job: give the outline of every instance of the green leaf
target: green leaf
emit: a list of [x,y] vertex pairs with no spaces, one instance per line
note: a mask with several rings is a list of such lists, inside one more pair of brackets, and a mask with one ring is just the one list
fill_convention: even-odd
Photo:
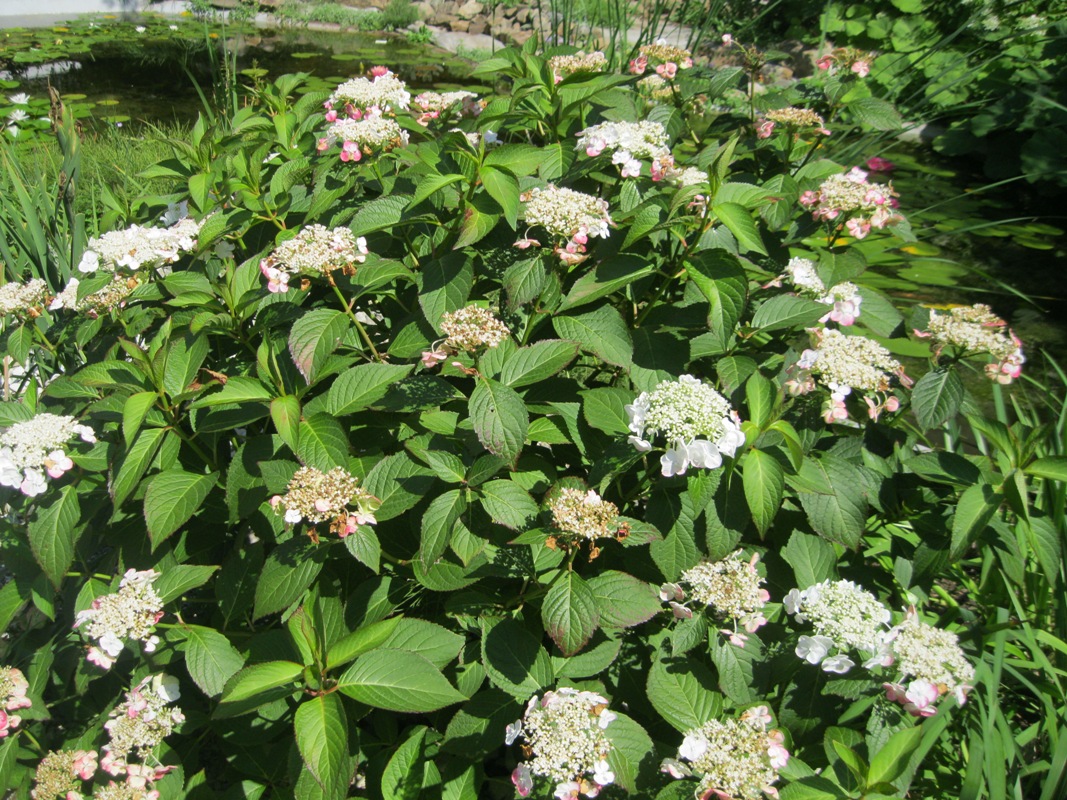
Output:
[[765,331],[808,326],[816,322],[831,309],[828,305],[792,295],[778,295],[764,302],[755,313],[751,323],[753,327]]
[[390,800],[418,800],[422,795],[424,767],[424,741],[428,729],[424,726],[417,726],[408,737],[392,755],[382,775],[381,786],[381,796]]
[[607,363],[628,369],[633,363],[633,344],[628,327],[619,313],[613,307],[605,305],[585,314],[574,316],[553,316],[553,326],[560,337],[578,342],[582,349],[597,356]]
[[743,483],[746,500],[754,522],[761,536],[767,532],[781,507],[784,489],[784,470],[781,464],[772,456],[762,451],[753,449],[746,454],[743,461]]
[[745,642],[743,647],[738,647],[730,643],[720,635],[715,635],[709,643],[709,654],[718,674],[718,685],[724,694],[736,704],[741,705],[752,702],[756,699],[753,689],[754,679],[753,663],[759,659],[759,641],[752,636]]
[[396,517],[416,505],[429,490],[435,479],[431,471],[414,462],[405,452],[399,452],[381,459],[369,472],[363,482],[364,488],[382,502],[375,515],[379,522]]
[[659,764],[654,762],[655,751],[653,742],[642,726],[625,714],[616,711],[616,716],[605,730],[605,736],[612,745],[607,760],[615,775],[613,783],[632,794],[640,791],[639,778],[649,777],[642,774],[642,766],[654,768]]
[[512,229],[516,229],[519,207],[519,196],[520,192],[519,183],[516,177],[505,170],[486,164],[481,168],[480,177],[485,190],[502,209],[505,217]]
[[583,414],[587,423],[592,427],[614,436],[629,434],[629,416],[624,408],[635,399],[632,393],[618,388],[604,387],[581,391]]
[[415,192],[407,206],[407,210],[412,209],[439,191],[450,185],[464,180],[464,176],[460,174],[443,175],[439,174],[429,174],[419,176]]
[[35,516],[28,526],[29,542],[35,558],[54,587],[58,589],[66,572],[73,561],[75,547],[85,527],[78,527],[81,511],[75,485],[68,484],[60,489],[58,496],[46,507],[39,507]]
[[921,454],[908,459],[904,463],[905,468],[929,481],[965,487],[973,485],[981,479],[981,472],[977,466],[963,456],[951,452],[938,451]]
[[1060,533],[1055,523],[1049,517],[1042,517],[1031,515],[1030,523],[1026,529],[1031,547],[1038,563],[1044,572],[1050,584],[1055,584],[1060,571],[1063,565],[1063,549]]
[[410,374],[412,370],[411,365],[399,365],[376,363],[368,363],[355,366],[342,373],[331,386],[327,396],[327,411],[334,416],[341,416],[370,407],[377,401],[383,398],[392,386]]
[[238,671],[228,680],[219,700],[220,705],[232,704],[240,707],[231,710],[229,714],[243,713],[252,710],[257,706],[250,703],[261,698],[264,704],[279,695],[284,696],[292,693],[296,688],[292,686],[303,673],[303,666],[292,661],[271,661],[246,667]]
[[266,560],[256,587],[254,606],[255,619],[286,609],[302,597],[304,593],[321,571],[326,554],[325,548],[320,548],[302,536],[285,541],[274,549]]
[[744,311],[748,287],[747,277],[737,258],[724,250],[707,250],[699,253],[686,265],[689,278],[709,301],[709,327],[723,346],[734,333]]
[[298,447],[301,410],[299,399],[293,395],[284,395],[271,401],[270,413],[278,434],[285,443],[296,454]]
[[349,226],[355,236],[362,236],[375,231],[391,228],[403,219],[405,210],[409,203],[409,196],[394,194],[377,198],[366,203],[360,207]]
[[675,660],[668,663],[656,660],[649,671],[646,690],[648,698],[661,717],[680,732],[685,733],[700,727],[705,723],[720,716],[723,708],[723,698],[714,688],[714,677],[708,669],[698,662],[687,660]]
[[901,116],[890,102],[874,97],[865,97],[850,102],[845,106],[853,115],[857,122],[868,127],[881,131],[899,130],[903,123]]
[[193,382],[209,351],[209,343],[206,336],[197,336],[187,334],[181,338],[171,341],[168,347],[162,382],[164,391],[172,397],[183,394]]
[[842,459],[831,456],[824,456],[816,461],[812,461],[810,467],[825,483],[825,487],[819,491],[803,491],[797,494],[812,527],[818,534],[831,541],[852,548],[858,547],[866,525],[867,507],[863,476],[857,467]]
[[761,430],[768,426],[778,395],[778,390],[776,384],[758,373],[754,373],[747,380],[745,386],[746,403],[748,410],[748,418]]
[[145,472],[155,457],[160,444],[169,431],[163,429],[146,429],[141,431],[137,438],[121,458],[111,485],[114,507],[117,509],[133,494]]
[[220,567],[212,565],[179,565],[166,568],[160,578],[152,586],[164,604],[178,598],[183,594],[191,589],[196,588],[206,583]]
[[571,363],[578,354],[578,346],[576,342],[557,340],[543,340],[533,345],[520,348],[511,355],[503,364],[499,378],[502,383],[513,388],[535,384],[555,375]]
[[992,519],[1004,498],[1002,493],[995,491],[993,487],[985,483],[981,483],[972,486],[965,490],[958,501],[952,523],[952,531],[949,556],[952,560],[958,559],[982,533]]
[[1028,474],[1047,479],[1056,481],[1067,482],[1067,457],[1061,456],[1049,456],[1036,459],[1027,466],[1024,471]]
[[533,525],[540,510],[527,491],[512,480],[494,480],[484,484],[478,489],[483,507],[495,522],[512,530],[521,531]]
[[492,683],[524,703],[535,693],[553,684],[555,679],[551,658],[540,642],[516,620],[506,619],[483,629],[482,646],[482,662]]
[[458,656],[465,643],[464,637],[434,623],[425,620],[412,618],[400,618],[382,645],[383,649],[403,650],[421,655],[441,670]]
[[296,710],[294,726],[296,742],[303,761],[322,789],[324,797],[339,800],[347,796],[353,770],[348,755],[347,719],[341,699],[335,694],[324,694],[305,699]]
[[956,370],[949,368],[932,370],[922,377],[914,386],[911,397],[913,409],[920,426],[925,430],[936,428],[957,415],[964,396],[964,386]]
[[122,425],[124,438],[128,445],[132,444],[146,417],[158,398],[158,394],[154,392],[140,392],[129,396],[124,404]]
[[645,259],[625,254],[621,254],[597,264],[593,269],[579,277],[574,283],[558,310],[563,311],[585,305],[622,289],[640,279],[651,275],[655,270],[654,266]]
[[222,693],[227,683],[244,665],[245,660],[224,635],[212,628],[190,625],[180,630],[185,636],[184,650],[186,667],[190,676],[199,688],[209,697],[214,697]]
[[786,546],[781,552],[783,558],[793,569],[796,586],[801,589],[836,577],[836,554],[832,545],[822,538],[795,530],[792,534]]
[[537,299],[543,291],[547,278],[547,274],[540,256],[521,260],[513,264],[507,269],[502,278],[502,286],[507,295],[509,308],[513,310],[518,308]]
[[565,656],[569,657],[581,650],[596,631],[598,624],[597,602],[590,587],[582,578],[572,571],[568,571],[553,584],[544,598],[542,606],[542,618],[546,631]]
[[512,389],[494,380],[483,376],[479,381],[469,400],[470,419],[479,440],[488,451],[503,458],[512,463],[516,462],[525,442],[529,425],[529,416],[523,399]]
[[214,472],[208,475],[199,475],[186,472],[179,468],[172,468],[159,473],[149,485],[145,495],[144,513],[153,550],[189,520],[199,509],[217,481],[218,473]]
[[465,494],[458,489],[451,489],[434,498],[423,514],[421,525],[421,536],[420,557],[427,570],[446,552],[456,523],[467,508]]
[[343,312],[324,309],[308,311],[293,324],[289,338],[289,349],[295,364],[309,385],[313,384],[322,365],[343,340],[349,326],[349,319]]
[[417,713],[433,711],[466,699],[449,682],[431,662],[418,654],[402,650],[372,650],[359,657],[338,680],[338,689],[345,694],[367,705],[392,711]]
[[606,628],[628,628],[645,622],[665,609],[655,588],[631,575],[613,570],[606,570],[587,581],[597,604],[599,623]]
[[749,210],[739,204],[731,202],[714,204],[712,211],[734,236],[744,251],[754,251],[763,255],[768,255],[760,237],[758,229]]
[[919,725],[914,726],[894,733],[871,759],[870,766],[866,779],[867,784],[871,786],[881,783],[891,783],[903,774],[909,763],[912,753],[918,748],[923,736],[923,728]]
[[254,378],[238,376],[228,378],[221,391],[203,396],[189,406],[193,408],[199,408],[234,403],[241,403],[263,401],[271,401],[271,395],[268,389],[258,380]]
[[398,617],[391,617],[365,625],[346,635],[331,645],[327,654],[327,666],[331,669],[346,663],[368,651],[376,649],[389,638],[402,618]]
[[424,264],[420,274],[421,280],[419,298],[419,302],[426,320],[435,330],[439,329],[440,318],[444,313],[455,311],[467,303],[474,280],[474,271],[472,261],[462,253],[450,253],[436,260]]
[[299,424],[297,455],[306,464],[326,472],[335,467],[348,467],[348,440],[342,425],[329,413],[318,413],[310,416]]

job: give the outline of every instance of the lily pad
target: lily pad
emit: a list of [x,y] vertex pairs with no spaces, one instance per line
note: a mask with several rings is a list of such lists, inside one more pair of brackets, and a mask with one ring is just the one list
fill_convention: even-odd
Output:
[[107,99],[97,100],[97,105],[104,106],[113,106],[117,105],[121,102],[116,99]]
[[1037,250],[1050,250],[1054,249],[1054,244],[1046,240],[1025,236],[1015,236],[1012,241],[1021,246]]
[[121,114],[119,115],[111,115],[101,118],[106,122],[114,124],[115,123],[122,123],[126,122],[130,120],[130,116]]
[[291,57],[295,59],[307,59],[319,57],[323,55],[321,52],[295,52],[290,54]]
[[339,61],[352,61],[357,60],[358,56],[352,54],[340,53],[335,53],[330,56],[332,60]]

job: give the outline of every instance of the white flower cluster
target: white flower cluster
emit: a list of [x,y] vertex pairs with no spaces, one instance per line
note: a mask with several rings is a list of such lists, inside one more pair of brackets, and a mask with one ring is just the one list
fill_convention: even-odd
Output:
[[[889,392],[894,375],[906,387],[912,382],[904,373],[902,365],[881,344],[862,336],[849,336],[836,329],[812,329],[815,348],[804,350],[795,366],[799,373],[787,383],[787,387],[793,394],[803,394],[814,390],[816,381],[831,391],[830,401],[824,415],[827,422],[846,420],[848,416],[845,400],[853,389],[870,393],[884,393]],[[870,398],[865,398],[872,419],[876,419],[882,410],[895,411],[899,406],[897,399],[891,396],[879,403]]]
[[[555,187],[551,184],[544,188],[535,188],[520,196],[525,205],[525,219],[528,224],[542,227],[558,241],[555,251],[565,265],[572,266],[582,262],[586,257],[586,245],[590,237],[608,238],[612,222],[607,201],[573,190]],[[534,240],[521,240],[519,246]]]
[[72,750],[50,751],[38,764],[35,775],[35,786],[31,793],[32,800],[82,800],[81,781],[91,780],[97,770],[97,751]]
[[[886,662],[888,655],[887,646],[891,613],[874,595],[853,582],[845,580],[833,581],[827,580],[802,590],[795,588],[788,593],[783,601],[787,613],[795,616],[798,622],[811,623],[815,636],[801,636],[795,654],[812,664],[821,664],[824,671],[843,674],[856,664],[845,652],[856,648],[873,656],[865,665],[869,667]],[[833,655],[829,654],[834,650],[840,651]]]
[[651,74],[637,81],[636,87],[639,92],[645,95],[652,100],[659,101],[671,100],[674,94],[670,83],[658,74]]
[[[381,502],[358,484],[358,479],[342,468],[336,467],[325,473],[313,467],[306,466],[299,468],[288,484],[286,494],[272,497],[269,504],[277,511],[283,511],[285,522],[291,524],[306,522],[312,525],[327,521],[331,521],[331,531],[343,538],[357,530],[358,526],[377,524],[374,514]],[[312,538],[317,541],[317,536],[311,531]],[[354,505],[357,510],[351,511],[349,507]]]
[[468,91],[436,92],[429,91],[418,94],[412,101],[412,110],[419,124],[428,125],[434,119],[447,119],[453,115],[469,117],[477,117],[483,109],[484,103],[478,102],[476,94]]
[[899,703],[914,716],[929,716],[935,713],[937,703],[942,696],[952,693],[959,704],[965,703],[974,677],[974,669],[959,646],[957,634],[923,623],[913,607],[907,613],[903,622],[889,633],[889,649],[902,681],[911,679],[906,687],[900,682],[883,684],[889,699]]
[[118,231],[112,231],[90,240],[78,266],[78,271],[82,273],[95,273],[101,269],[111,272],[123,269],[133,272],[176,262],[182,254],[195,250],[202,223],[190,217],[180,218],[167,228],[153,228],[137,225]]
[[372,78],[359,77],[340,84],[323,106],[327,109],[326,122],[334,122],[338,117],[337,108],[350,119],[358,120],[369,114],[373,116],[407,109],[411,101],[411,97],[404,82],[385,67],[377,66],[371,70]]
[[29,684],[22,672],[18,668],[8,667],[0,667],[0,739],[7,737],[21,722],[21,717],[7,712],[32,707],[32,702],[27,695]]
[[678,751],[678,758],[664,760],[661,770],[678,779],[696,775],[700,781],[695,796],[701,798],[717,797],[726,800],[755,800],[765,794],[776,798],[777,792],[773,785],[779,779],[779,770],[787,765],[790,755],[784,744],[784,736],[780,730],[767,730],[771,717],[766,707],[758,706],[745,712],[740,719],[710,720],[698,729],[687,732]]
[[325,151],[337,142],[341,142],[340,161],[345,162],[359,162],[364,155],[371,156],[377,153],[384,153],[408,144],[409,140],[408,133],[393,119],[379,115],[367,115],[359,119],[346,118],[338,121],[330,126],[325,137],[319,139],[317,146],[319,152]]
[[141,283],[137,275],[127,275],[115,274],[106,286],[79,299],[78,297],[80,282],[78,278],[71,278],[66,286],[53,300],[49,306],[50,310],[68,309],[74,311],[82,311],[92,318],[96,318],[99,314],[122,306],[125,300]]
[[607,761],[612,745],[604,732],[617,716],[608,709],[608,700],[596,693],[566,687],[530,698],[523,718],[508,726],[505,741],[509,746],[521,735],[532,758],[518,766],[511,776],[520,796],[527,797],[533,789],[533,776],[544,777],[556,782],[555,797],[561,800],[577,800],[580,794],[594,798],[603,787],[614,782],[614,775]]
[[971,306],[959,306],[944,310],[931,309],[926,334],[919,334],[932,337],[938,350],[947,345],[956,348],[964,355],[989,353],[998,363],[986,365],[986,373],[991,379],[1003,384],[1008,384],[1021,375],[1022,367],[1026,360],[1021,347],[1022,343],[1003,319],[994,314],[988,305],[976,304]]
[[126,640],[141,641],[144,652],[153,652],[160,641],[154,634],[154,627],[163,615],[163,603],[153,586],[154,582],[161,574],[152,570],[139,571],[130,568],[124,575],[117,592],[95,598],[90,608],[77,613],[74,628],[84,625],[83,634],[97,643],[89,648],[87,657],[89,661],[105,669],[113,665],[123,649]]
[[603,51],[595,51],[590,53],[580,52],[570,55],[559,55],[553,56],[548,59],[549,66],[553,73],[555,83],[559,83],[568,76],[581,73],[600,73],[605,71],[608,65],[608,61]]
[[290,278],[299,275],[328,275],[332,271],[340,269],[349,274],[354,270],[354,264],[365,262],[368,251],[365,237],[355,237],[349,228],[339,227],[331,230],[322,225],[314,224],[302,229],[295,237],[280,244],[271,255],[260,261],[261,272],[268,281],[269,292],[288,292]]
[[578,133],[577,149],[585,151],[588,156],[595,157],[606,151],[612,153],[612,163],[620,166],[622,177],[639,177],[642,158],[656,161],[670,154],[667,130],[659,123],[647,120],[639,122],[606,122],[586,128]]
[[693,66],[692,54],[687,50],[667,43],[665,39],[659,39],[655,44],[642,46],[639,51],[638,57],[630,61],[629,69],[632,74],[639,75],[643,74],[650,64],[654,67],[656,75],[667,81],[673,80],[680,69],[687,69]]
[[42,279],[31,279],[25,283],[9,282],[0,287],[0,316],[11,314],[20,317],[38,317],[43,310],[48,300],[48,287]]
[[687,586],[693,599],[707,607],[717,616],[729,620],[734,627],[720,630],[734,645],[743,647],[747,637],[736,630],[739,624],[750,634],[768,622],[761,611],[770,599],[768,591],[760,587],[764,582],[756,567],[760,555],[754,554],[749,560],[743,557],[742,551],[738,550],[724,559],[713,562],[703,562],[682,573],[678,583],[665,583],[660,590],[660,598],[668,603],[677,618],[692,618],[692,610],[684,604],[686,594],[683,587]]
[[486,308],[474,305],[470,305],[452,312],[448,312],[442,315],[439,326],[446,337],[444,347],[453,352],[463,351],[474,352],[482,348],[495,348],[510,336],[509,329]]
[[740,419],[724,397],[712,388],[691,375],[681,375],[676,381],[666,380],[660,383],[653,392],[642,392],[633,403],[625,407],[629,417],[630,441],[640,453],[652,450],[651,439],[661,435],[668,445],[665,455],[661,457],[661,471],[664,476],[683,475],[690,465],[698,468],[715,469],[722,465],[722,455],[733,456],[737,448],[744,444],[745,437],[740,428]]
[[895,212],[897,194],[890,183],[884,184],[868,183],[866,172],[855,167],[847,173],[832,175],[823,182],[817,191],[804,191],[798,202],[811,209],[814,220],[841,221],[853,237],[861,240],[874,228],[880,229],[900,222],[904,219]]
[[815,112],[809,109],[794,107],[787,107],[779,109],[768,110],[765,114],[766,118],[776,123],[796,127],[817,127],[822,128],[825,124],[823,118]]
[[593,490],[584,491],[573,488],[562,488],[549,502],[554,527],[564,535],[581,539],[593,540],[601,538],[615,538],[619,535],[621,527],[618,518],[618,509],[615,504],[605,500]]
[[78,423],[74,417],[43,412],[28,420],[16,423],[0,434],[0,485],[19,489],[24,494],[31,497],[41,494],[47,487],[46,475],[56,480],[73,467],[73,462],[66,454],[64,447],[77,435],[83,441],[92,443],[97,440],[91,427]]
[[126,693],[126,700],[112,710],[104,727],[111,739],[103,749],[105,753],[99,766],[113,776],[126,775],[128,785],[133,789],[144,789],[147,783],[162,777],[170,768],[128,763],[132,754],[143,761],[153,758],[155,748],[185,720],[180,708],[168,706],[181,697],[176,678],[162,674],[146,677],[135,687]]
[[832,306],[831,311],[821,318],[820,322],[832,321],[844,326],[851,326],[860,315],[861,296],[856,285],[850,282],[844,282],[834,285],[828,291],[816,270],[816,265],[811,260],[797,257],[789,260],[784,273],[796,289],[812,297],[818,301]]

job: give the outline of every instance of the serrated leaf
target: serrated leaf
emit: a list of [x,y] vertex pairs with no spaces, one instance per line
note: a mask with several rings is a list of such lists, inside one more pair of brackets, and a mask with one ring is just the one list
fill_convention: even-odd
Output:
[[28,526],[28,538],[34,557],[54,587],[58,589],[67,570],[73,562],[75,547],[84,529],[78,526],[81,511],[75,485],[67,485],[63,487],[49,505],[39,507],[35,516]]
[[419,175],[416,190],[407,207],[409,211],[439,191],[450,185],[464,180],[464,176],[460,174],[450,174],[446,175],[436,174]]
[[381,786],[381,796],[390,800],[418,800],[422,793],[425,763],[424,743],[427,731],[426,726],[417,726],[392,755],[382,775]]
[[293,324],[289,338],[289,349],[295,364],[309,385],[313,384],[319,370],[325,361],[343,340],[349,326],[349,319],[343,312],[324,309],[317,309],[306,313]]
[[218,473],[214,472],[208,475],[199,475],[186,472],[178,467],[160,472],[149,485],[145,495],[144,512],[150,540],[154,549],[183,525],[199,510],[210,491],[216,485]]
[[534,523],[539,512],[538,506],[527,492],[512,480],[494,480],[484,484],[478,489],[482,505],[494,522],[516,531],[522,531]]
[[481,377],[469,400],[470,419],[479,440],[488,451],[513,463],[517,460],[525,442],[529,425],[529,416],[523,399],[512,389],[490,378]]
[[482,662],[492,683],[524,703],[536,692],[553,684],[555,677],[550,656],[534,636],[515,620],[507,619],[484,629],[482,640]]
[[432,663],[418,654],[402,650],[379,649],[368,652],[358,658],[338,680],[338,690],[367,705],[392,711],[417,713],[433,711],[466,700]]
[[876,130],[883,131],[899,130],[903,124],[903,118],[890,102],[874,97],[865,97],[850,102],[845,106],[853,115],[858,122]]
[[502,383],[513,388],[535,384],[555,375],[569,365],[578,354],[578,346],[576,342],[557,340],[543,340],[532,345],[520,348],[507,358],[501,369],[499,378]]
[[704,723],[716,718],[722,713],[723,703],[722,696],[714,690],[715,682],[711,672],[699,662],[687,660],[677,660],[667,663],[657,660],[652,665],[647,682],[647,696],[660,716],[677,730],[684,733],[701,727]]
[[304,593],[321,571],[326,554],[324,548],[319,548],[304,537],[287,540],[274,549],[266,560],[256,587],[254,606],[255,619],[284,610],[301,598]]
[[505,218],[512,229],[516,229],[519,207],[519,196],[520,192],[519,183],[516,177],[503,169],[495,167],[489,164],[484,164],[479,176],[486,191],[500,207],[503,211]]
[[745,251],[753,251],[766,256],[767,252],[760,237],[757,225],[748,209],[738,203],[726,202],[724,203],[717,203],[712,207],[712,211],[734,236]]
[[629,416],[624,408],[635,400],[633,394],[622,389],[603,387],[579,392],[582,398],[583,417],[590,426],[613,436],[629,434]]
[[301,406],[298,398],[293,395],[285,395],[271,400],[270,412],[273,423],[278,434],[295,454],[298,449],[300,420],[301,414]]
[[620,290],[640,279],[651,275],[655,270],[654,266],[645,259],[625,254],[620,254],[595,266],[592,270],[580,276],[575,282],[559,307],[558,311],[564,311],[587,304]]
[[960,497],[952,522],[952,530],[949,557],[954,560],[960,558],[969,547],[981,534],[992,519],[1004,498],[1003,494],[994,490],[989,484],[981,483],[967,488]]
[[441,670],[459,655],[465,641],[464,637],[439,625],[425,620],[412,618],[400,618],[381,645],[383,649],[402,650],[419,654]]
[[588,584],[574,572],[568,571],[556,581],[545,596],[542,605],[542,618],[546,631],[566,657],[572,656],[583,648],[597,629],[599,616],[596,600]]
[[802,589],[836,577],[836,554],[832,545],[826,539],[794,530],[785,548],[781,552],[783,558],[793,569],[796,587]]
[[734,332],[744,311],[747,295],[747,276],[736,257],[724,250],[707,250],[699,253],[686,265],[689,278],[709,301],[709,326],[721,344],[725,343]]
[[347,719],[341,699],[335,694],[321,694],[304,700],[296,711],[294,725],[296,742],[303,761],[323,791],[323,796],[331,800],[339,800],[347,796],[353,770],[348,755]]
[[401,617],[392,617],[367,624],[344,636],[330,646],[327,656],[327,666],[331,669],[346,663],[364,653],[377,648],[388,639],[401,620]]
[[935,428],[953,418],[958,412],[964,396],[964,386],[956,370],[951,368],[940,370],[932,370],[922,377],[915,385],[911,394],[912,406],[920,426],[925,430]]
[[267,388],[258,380],[254,378],[238,376],[229,377],[222,387],[221,391],[203,396],[189,406],[193,408],[211,407],[224,404],[263,401],[271,401],[271,395]]
[[883,783],[890,783],[898,778],[907,768],[911,755],[919,746],[923,735],[923,728],[919,725],[895,732],[882,747],[872,757],[866,779],[868,786]]
[[628,329],[620,314],[613,307],[605,305],[585,314],[570,316],[561,315],[553,317],[553,326],[560,337],[578,342],[582,349],[597,356],[607,363],[626,368],[631,367],[633,360],[633,343]]
[[654,587],[626,573],[608,569],[587,581],[597,603],[599,622],[604,628],[629,628],[646,621],[665,609]]
[[299,424],[297,455],[307,465],[326,472],[335,467],[347,467],[349,444],[344,429],[332,415],[325,413],[311,415]]
[[1027,474],[1051,480],[1067,482],[1067,457],[1061,456],[1048,456],[1033,460],[1024,470]]
[[214,697],[222,693],[227,683],[244,665],[245,658],[236,650],[225,636],[212,628],[190,625],[182,629],[185,639],[184,649],[186,666],[192,679],[208,697]]
[[[256,706],[248,704],[264,694],[272,699],[279,693],[273,690],[283,691],[289,695],[293,690],[292,686],[303,673],[303,666],[292,661],[271,661],[246,667],[237,672],[228,680],[219,700],[220,705],[229,704],[241,706],[242,711],[252,710]],[[263,702],[269,701],[265,697]]]
[[754,522],[761,536],[767,532],[780,509],[784,490],[784,470],[781,464],[772,456],[762,451],[753,449],[746,454],[743,461],[743,485],[746,499]]
[[802,491],[797,495],[814,530],[826,539],[849,548],[858,547],[866,525],[867,507],[863,476],[857,467],[839,458],[824,456],[810,466],[825,483],[825,487],[817,492]]
[[825,304],[792,295],[778,295],[764,302],[755,313],[751,323],[753,327],[765,331],[770,331],[812,325],[832,309]]
[[439,329],[440,318],[444,313],[454,311],[464,306],[469,298],[474,278],[473,264],[468,257],[460,253],[451,253],[422,266],[419,302],[426,320],[435,330]]
[[627,715],[616,711],[616,717],[605,730],[605,736],[612,745],[607,760],[615,775],[614,784],[632,794],[640,791],[639,777],[644,777],[642,767],[647,767],[651,771],[657,767],[653,742],[643,727]]
[[327,411],[334,416],[340,416],[370,407],[377,401],[383,398],[392,386],[410,374],[412,367],[408,365],[399,365],[375,363],[367,363],[350,368],[337,377],[331,386],[327,396]]
[[431,487],[435,479],[433,473],[415,462],[404,451],[382,458],[368,473],[363,482],[364,488],[382,502],[375,515],[379,522],[396,517],[416,505]]
[[189,590],[200,586],[207,582],[220,567],[212,565],[193,565],[188,564],[168,567],[152,586],[164,604],[176,599]]
[[455,524],[466,510],[467,504],[464,493],[457,489],[451,489],[436,497],[427,508],[423,515],[421,525],[420,551],[419,556],[427,570],[446,552]]
[[151,408],[153,407],[159,395],[155,392],[139,392],[128,397],[123,407],[123,418],[122,422],[123,436],[128,446],[133,442]]

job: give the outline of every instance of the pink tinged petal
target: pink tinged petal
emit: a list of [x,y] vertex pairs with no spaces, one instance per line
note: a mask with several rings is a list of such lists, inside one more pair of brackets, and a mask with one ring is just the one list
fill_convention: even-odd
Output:
[[559,800],[577,800],[581,787],[579,783],[574,781],[562,782],[557,785],[553,796]]
[[314,504],[317,511],[322,512],[326,512],[330,510],[331,506],[330,502],[327,500],[321,498],[316,500]]
[[692,610],[676,602],[670,601],[669,605],[675,618],[682,619],[690,619],[694,616]]
[[505,744],[509,746],[513,744],[516,739],[522,734],[522,720],[520,719],[506,726],[505,733]]
[[327,138],[320,138],[317,142],[316,148],[318,152],[322,152],[329,148],[329,142]]
[[524,764],[520,764],[513,772],[511,776],[512,783],[515,787],[517,792],[521,797],[525,797],[529,796],[533,788],[533,780],[532,775],[528,766]]
[[335,122],[338,116],[337,111],[331,108],[325,115],[325,120],[330,123]]

